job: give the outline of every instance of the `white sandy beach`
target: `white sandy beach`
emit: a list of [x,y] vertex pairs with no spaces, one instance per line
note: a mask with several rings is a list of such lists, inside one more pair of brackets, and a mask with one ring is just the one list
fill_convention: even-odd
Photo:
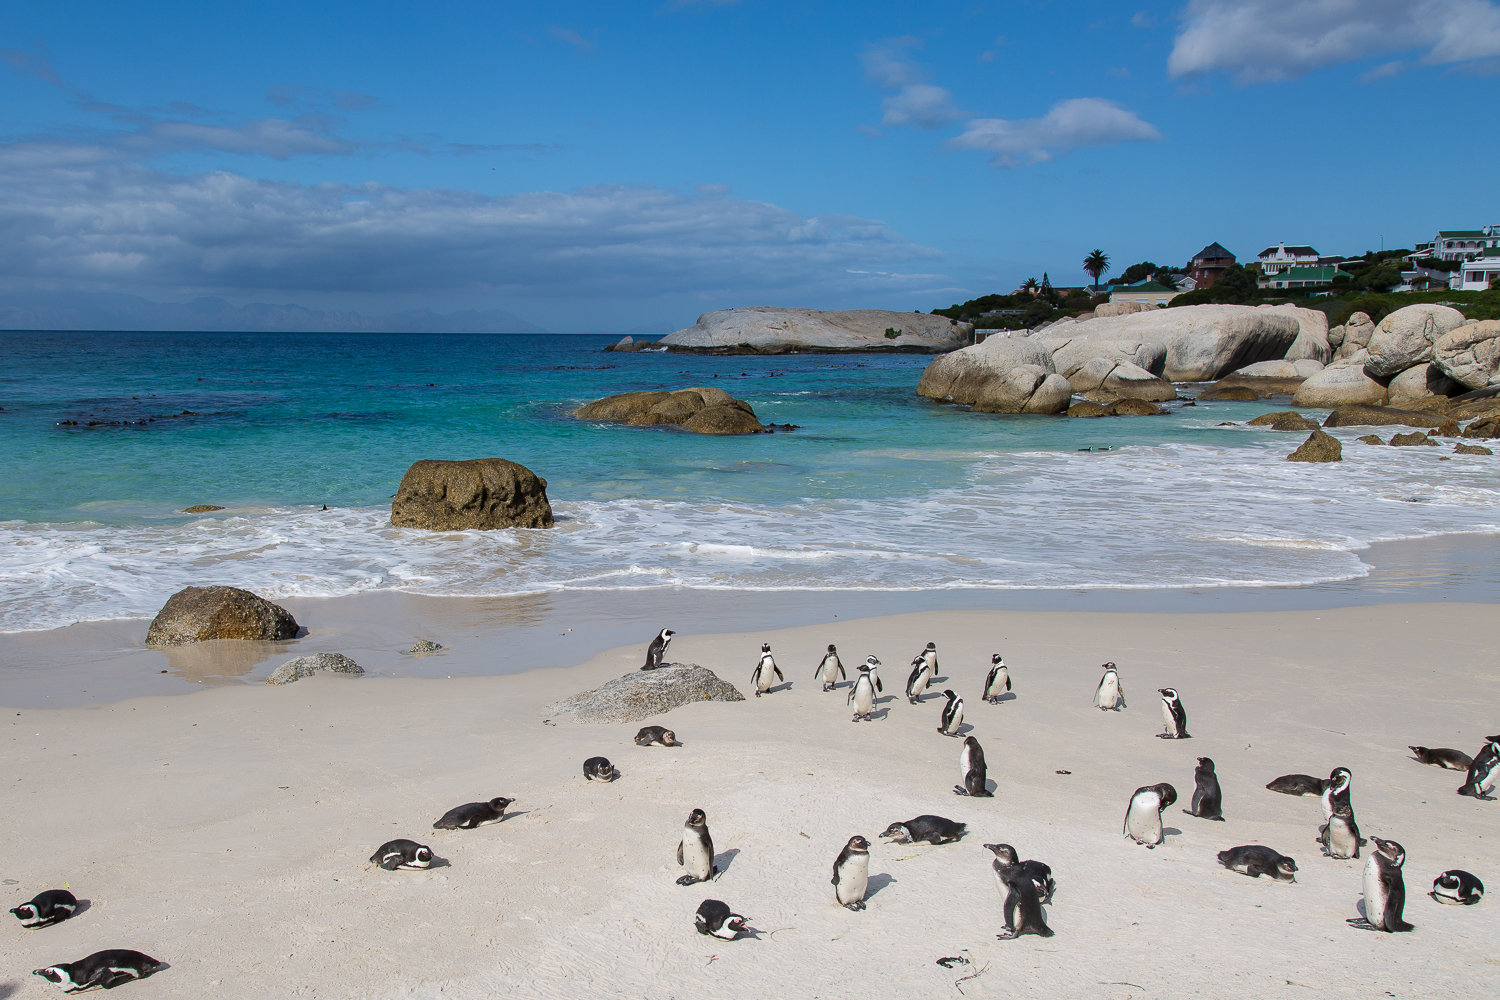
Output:
[[[1500,804],[1454,795],[1463,776],[1415,763],[1407,743],[1475,750],[1500,724],[1494,606],[1429,603],[1326,610],[1207,614],[934,611],[756,633],[678,636],[669,658],[708,666],[743,690],[760,641],[769,641],[793,685],[758,700],[690,705],[658,718],[684,741],[680,749],[638,748],[630,740],[639,725],[543,724],[549,703],[638,667],[645,643],[612,650],[573,668],[454,680],[319,677],[282,688],[239,685],[89,708],[5,711],[4,907],[67,884],[89,907],[52,929],[0,925],[0,997],[53,996],[29,970],[112,946],[141,949],[171,966],[125,992],[134,997],[636,997],[1229,996],[1492,996],[1500,979],[1500,902],[1444,908],[1424,895],[1437,872],[1463,867],[1496,888]],[[1364,862],[1323,859],[1313,841],[1322,816],[1316,800],[1271,794],[1262,785],[1283,772],[1326,773],[1340,764],[1354,771],[1352,799],[1361,830],[1405,845],[1410,935],[1354,930]],[[900,694],[910,658],[928,639],[937,642],[946,686],[960,691],[998,787],[990,801],[955,797],[959,741],[935,733],[941,696],[911,707]],[[854,914],[834,904],[829,869],[845,840],[926,812],[969,823],[969,836],[949,847],[875,845],[868,910]],[[1059,888],[1047,915],[1056,937],[999,941],[1001,902],[981,844],[998,840],[1052,866]],[[810,673],[828,641],[855,663],[872,651],[885,663],[885,719],[852,725],[843,692],[823,694]],[[1121,838],[1120,823],[1132,789],[1165,780],[1179,789],[1165,844],[1151,851]],[[724,873],[710,886],[678,887],[673,853],[691,808],[705,809]],[[1297,884],[1252,880],[1216,865],[1219,849],[1263,842],[1298,860]],[[503,794],[517,799],[513,818],[476,831],[434,832],[430,824],[450,806]],[[381,872],[365,858],[394,836],[427,842],[448,865],[425,872]],[[691,913],[710,896],[749,916],[759,938],[725,942],[695,934]],[[1227,823],[1184,816],[1198,755],[1217,761]],[[1130,707],[1101,714],[1089,700],[1103,660],[1118,662]],[[978,700],[992,651],[1006,654],[1018,697],[994,707]],[[1180,690],[1193,740],[1164,741],[1156,687]],[[585,783],[580,762],[597,753],[614,759],[622,775],[610,785]],[[966,953],[977,964],[944,970],[935,959]]]

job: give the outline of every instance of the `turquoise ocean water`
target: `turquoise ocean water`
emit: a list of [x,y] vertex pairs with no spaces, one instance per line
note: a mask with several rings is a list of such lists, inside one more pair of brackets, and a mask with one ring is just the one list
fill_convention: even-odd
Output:
[[[340,595],[380,589],[471,595],[682,586],[760,590],[1141,587],[1283,585],[1360,576],[1358,550],[1375,540],[1458,532],[1500,533],[1500,458],[1451,456],[1449,447],[1389,449],[1360,445],[1344,430],[1345,462],[1317,467],[1283,461],[1302,436],[1243,426],[1248,417],[1282,407],[1266,403],[1174,404],[1168,417],[1089,420],[976,414],[914,396],[926,356],[706,357],[602,353],[607,336],[4,332],[0,337],[0,631],[50,628],[82,620],[150,616],[174,590],[191,583],[239,584],[271,597]],[[412,460],[495,456],[522,462],[547,479],[559,526],[551,531],[431,533],[389,527],[389,498]],[[582,422],[567,416],[572,405],[617,391],[713,384],[749,401],[763,421],[801,425],[796,432],[729,438]],[[227,508],[207,516],[178,513],[200,502]]]

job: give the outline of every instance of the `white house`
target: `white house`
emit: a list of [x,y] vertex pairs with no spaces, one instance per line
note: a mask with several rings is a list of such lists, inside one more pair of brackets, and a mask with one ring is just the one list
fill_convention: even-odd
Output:
[[1483,256],[1478,256],[1467,262],[1461,271],[1457,273],[1451,286],[1454,290],[1475,291],[1482,291],[1490,288],[1490,282],[1500,278],[1500,246],[1484,249]]
[[[1494,225],[1475,230],[1440,231],[1432,244],[1432,255],[1445,260],[1468,260],[1481,255],[1485,250],[1500,248],[1500,227]],[[1418,244],[1419,248],[1429,244]]]
[[1292,267],[1317,266],[1321,257],[1313,247],[1302,245],[1288,247],[1284,242],[1275,247],[1268,247],[1258,255],[1262,275],[1272,275]]

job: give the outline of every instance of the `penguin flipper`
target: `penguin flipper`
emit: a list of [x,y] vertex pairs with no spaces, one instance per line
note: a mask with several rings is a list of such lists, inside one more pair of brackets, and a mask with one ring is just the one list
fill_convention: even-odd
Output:
[[784,681],[785,679],[783,674],[779,667],[779,666],[773,668],[776,678],[780,681]]
[[847,680],[847,675],[841,663],[838,668],[838,674],[841,679]]
[[676,854],[677,864],[681,867],[684,863],[684,851],[683,842],[680,840]]
[[880,680],[877,675],[874,682],[876,691],[883,693],[883,686]]

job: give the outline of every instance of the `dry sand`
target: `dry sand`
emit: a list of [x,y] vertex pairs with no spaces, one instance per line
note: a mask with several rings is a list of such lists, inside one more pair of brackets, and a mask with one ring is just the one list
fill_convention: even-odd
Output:
[[[1434,603],[1225,615],[934,611],[758,633],[678,636],[670,658],[709,666],[744,690],[761,641],[769,641],[793,685],[758,700],[691,705],[654,720],[677,730],[682,748],[636,748],[630,726],[544,725],[547,704],[639,666],[645,643],[609,651],[573,668],[454,680],[318,677],[283,688],[240,685],[90,708],[6,710],[3,780],[4,908],[65,883],[90,905],[72,920],[44,930],[0,924],[0,998],[54,995],[30,969],[112,946],[141,949],[172,966],[125,993],[143,997],[950,997],[1493,996],[1500,985],[1500,899],[1465,908],[1440,906],[1424,895],[1438,871],[1464,867],[1500,892],[1500,804],[1454,795],[1463,777],[1410,760],[1407,743],[1474,750],[1500,726],[1495,606]],[[1328,861],[1315,847],[1319,802],[1266,792],[1264,782],[1287,771],[1325,774],[1339,764],[1353,769],[1353,804],[1362,830],[1406,845],[1409,935],[1354,930],[1364,861]],[[989,801],[955,797],[959,741],[935,733],[942,697],[911,707],[900,693],[911,657],[930,639],[938,644],[944,682],[961,693],[999,790]],[[958,845],[874,847],[868,910],[852,914],[833,903],[830,865],[846,839],[928,811],[970,824]],[[1001,903],[981,844],[997,840],[1052,866],[1059,890],[1046,915],[1057,936],[1000,941]],[[872,651],[885,662],[884,718],[852,725],[843,690],[823,694],[811,671],[829,641],[856,663]],[[1183,799],[1166,814],[1167,842],[1152,851],[1121,838],[1121,820],[1134,787],[1169,780]],[[678,887],[673,853],[691,808],[705,808],[724,874],[709,886]],[[1297,884],[1253,880],[1218,867],[1217,850],[1263,842],[1298,860]],[[502,795],[517,798],[512,819],[477,831],[433,832],[430,824],[452,805]],[[447,864],[425,872],[383,872],[365,861],[378,844],[402,835],[428,843]],[[1218,824],[1183,815],[1199,754],[1217,760],[1228,821]],[[749,916],[759,938],[728,942],[696,935],[690,916],[710,896]],[[1102,714],[1089,703],[1102,660],[1118,662],[1130,707]],[[1017,698],[993,707],[978,699],[991,652],[1010,663]],[[1164,741],[1156,687],[1180,690],[1193,740]],[[595,753],[611,757],[622,773],[612,785],[585,783],[580,762]],[[942,969],[936,958],[969,954],[976,965]]]

